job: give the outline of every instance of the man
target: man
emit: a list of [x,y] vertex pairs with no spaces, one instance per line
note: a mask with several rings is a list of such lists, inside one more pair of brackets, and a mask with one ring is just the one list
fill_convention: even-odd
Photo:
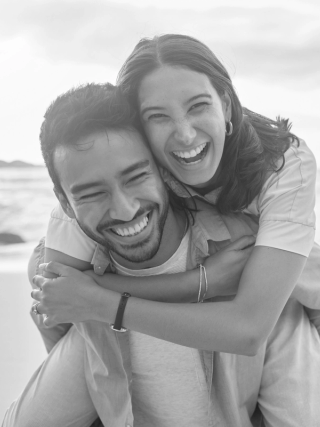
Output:
[[[35,278],[40,289],[32,294],[38,300],[37,311],[47,315],[46,325],[72,321],[76,325],[57,344],[43,365],[33,376],[24,392],[8,411],[3,426],[89,426],[98,414],[105,426],[133,425],[133,417],[137,426],[208,426],[252,426],[251,419],[258,402],[267,426],[315,426],[320,415],[317,402],[320,397],[319,340],[299,304],[294,301],[289,302],[268,341],[251,357],[213,352],[210,343],[210,324],[204,323],[202,313],[210,319],[211,304],[164,304],[129,297],[121,325],[131,330],[123,333],[114,332],[108,325],[114,323],[118,310],[120,295],[96,285],[92,279],[73,269],[54,263],[46,267],[47,271],[60,274],[57,280]],[[209,215],[204,209],[194,214],[194,225],[189,212],[170,204],[169,197],[147,145],[135,128],[126,102],[116,88],[108,86],[89,85],[64,94],[49,108],[45,123],[49,128],[43,146],[46,162],[61,204],[69,217],[75,218],[84,232],[99,244],[103,251],[95,253],[95,271],[103,270],[110,262],[119,274],[135,276],[178,272],[194,267],[233,235],[251,231],[246,217],[221,218],[213,208]],[[62,130],[63,137],[55,138],[56,132]]]

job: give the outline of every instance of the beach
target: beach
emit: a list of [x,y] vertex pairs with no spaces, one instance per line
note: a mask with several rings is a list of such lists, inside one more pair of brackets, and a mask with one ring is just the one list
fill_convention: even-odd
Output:
[[0,286],[1,300],[0,323],[1,350],[0,357],[0,425],[2,422],[5,411],[9,404],[19,396],[32,374],[42,362],[46,356],[46,351],[38,331],[34,325],[29,313],[32,302],[30,294],[31,290],[27,275],[27,266],[29,257],[40,238],[45,235],[50,212],[56,204],[56,200],[52,190],[52,184],[45,167],[31,167],[29,168],[0,168],[0,232],[10,232],[22,238],[25,242],[18,244],[0,245]]
[[31,287],[28,282],[25,263],[18,266],[18,272],[8,272],[4,271],[0,272],[1,296],[0,334],[1,338],[0,375],[1,379],[0,396],[0,421],[2,422],[6,409],[12,401],[17,398],[25,386],[32,374],[42,362],[46,355],[46,351],[41,339],[39,332],[33,324],[29,311],[32,300],[30,296]]

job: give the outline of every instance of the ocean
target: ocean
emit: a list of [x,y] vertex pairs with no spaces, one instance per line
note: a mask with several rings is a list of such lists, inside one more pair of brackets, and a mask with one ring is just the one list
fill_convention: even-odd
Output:
[[33,249],[41,237],[45,235],[50,213],[56,204],[57,200],[52,190],[53,186],[45,167],[27,167],[25,168],[0,168],[0,232],[9,232],[21,236],[25,243],[6,245],[0,245],[0,271],[20,271],[25,270],[27,261]]
[[[41,237],[45,235],[50,213],[56,204],[57,200],[52,189],[52,183],[45,167],[32,167],[30,168],[0,168],[0,232],[8,232],[18,234],[24,239],[25,243],[6,245],[0,245],[0,271],[25,271],[27,262],[31,252]],[[319,225],[320,217],[320,170],[318,170],[316,211]],[[317,226],[316,240],[320,243],[320,227]]]

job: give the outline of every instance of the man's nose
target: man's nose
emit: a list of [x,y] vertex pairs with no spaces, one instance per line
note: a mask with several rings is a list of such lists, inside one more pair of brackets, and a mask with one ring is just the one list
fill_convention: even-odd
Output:
[[112,195],[111,206],[109,209],[109,216],[113,219],[124,221],[131,221],[140,207],[140,202],[133,196],[127,193],[120,190],[116,190]]
[[181,119],[176,121],[175,123],[175,127],[174,136],[177,141],[186,145],[189,145],[193,143],[196,136],[196,131],[189,119],[183,118]]

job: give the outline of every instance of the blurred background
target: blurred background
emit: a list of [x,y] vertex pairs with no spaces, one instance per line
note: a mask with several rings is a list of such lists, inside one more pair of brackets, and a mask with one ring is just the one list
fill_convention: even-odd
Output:
[[[254,2],[246,0],[198,0],[194,2],[175,0],[54,0],[2,0],[0,7],[0,83],[1,89],[0,106],[1,128],[0,159],[0,289],[1,295],[0,334],[2,345],[0,360],[0,422],[9,403],[17,397],[30,376],[45,357],[45,349],[29,315],[31,289],[26,276],[27,261],[32,249],[45,233],[48,219],[55,202],[51,183],[44,168],[38,142],[38,134],[45,110],[56,96],[76,85],[88,82],[115,82],[118,70],[139,39],[165,33],[181,33],[193,36],[204,42],[217,54],[229,71],[243,105],[261,114],[274,118],[278,115],[292,120],[294,133],[306,140],[320,164],[320,5],[318,0],[258,0]],[[318,198],[316,210],[320,219],[320,203]],[[320,232],[315,238],[320,242]],[[318,179],[317,194],[320,189]]]

